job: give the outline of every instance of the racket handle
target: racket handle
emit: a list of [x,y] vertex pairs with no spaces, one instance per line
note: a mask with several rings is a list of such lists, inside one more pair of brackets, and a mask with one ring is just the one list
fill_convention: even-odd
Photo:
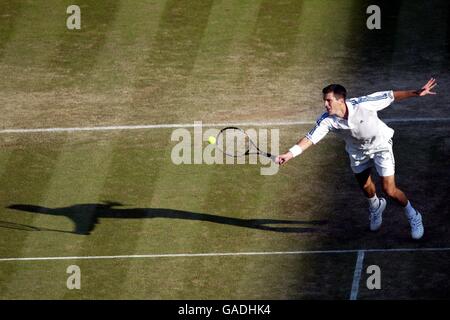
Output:
[[272,153],[266,153],[266,156],[270,158],[273,162],[276,162],[276,156],[271,154]]

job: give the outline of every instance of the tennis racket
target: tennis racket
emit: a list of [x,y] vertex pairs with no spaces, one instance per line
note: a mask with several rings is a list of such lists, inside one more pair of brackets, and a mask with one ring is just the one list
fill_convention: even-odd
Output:
[[236,158],[245,156],[253,154],[262,155],[270,159],[275,162],[276,156],[271,154],[267,152],[261,151],[249,136],[244,130],[237,127],[226,127],[221,129],[216,138],[216,147],[226,155],[232,157]]

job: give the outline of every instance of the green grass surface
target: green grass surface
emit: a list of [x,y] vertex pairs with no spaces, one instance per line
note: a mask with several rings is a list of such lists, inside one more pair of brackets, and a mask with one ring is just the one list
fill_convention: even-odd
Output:
[[[322,111],[321,88],[332,81],[346,85],[352,97],[380,90],[417,88],[432,75],[439,79],[438,96],[396,103],[379,114],[384,118],[444,117],[449,94],[440,88],[448,86],[448,2],[435,0],[432,5],[412,6],[403,1],[380,1],[383,15],[382,30],[370,31],[365,26],[367,1],[237,1],[118,1],[79,1],[82,13],[82,31],[69,31],[65,27],[67,1],[3,1],[0,5],[0,91],[1,129],[169,123],[314,120]],[[223,252],[252,252],[373,248],[450,247],[448,231],[449,132],[447,122],[390,124],[396,131],[394,142],[398,183],[424,215],[425,237],[419,242],[411,242],[407,222],[400,208],[389,202],[383,228],[377,233],[368,232],[367,205],[353,178],[342,142],[332,135],[272,176],[261,176],[260,165],[174,165],[169,157],[175,144],[170,139],[172,129],[0,135],[0,258]],[[340,254],[47,261],[0,261],[0,299],[133,299],[349,299],[356,255]],[[383,289],[379,292],[366,290],[362,278],[360,297],[364,299],[448,298],[448,253],[367,253],[364,266],[377,263],[382,269]],[[310,129],[309,125],[279,127],[282,151]],[[72,292],[66,288],[66,268],[73,263],[82,268],[82,290]]]

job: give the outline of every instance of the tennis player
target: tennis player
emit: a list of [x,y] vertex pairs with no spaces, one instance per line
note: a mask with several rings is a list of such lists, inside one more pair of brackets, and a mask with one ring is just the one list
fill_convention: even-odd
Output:
[[281,165],[293,158],[298,156],[312,145],[318,143],[328,132],[335,132],[345,140],[346,150],[350,159],[351,168],[369,204],[370,230],[375,231],[381,227],[382,221],[382,214],[386,207],[386,199],[377,197],[375,185],[371,177],[371,172],[373,165],[381,178],[383,192],[397,203],[403,207],[411,228],[411,235],[413,239],[420,239],[424,233],[424,229],[422,221],[422,216],[412,205],[403,191],[396,186],[395,179],[395,165],[392,139],[394,131],[378,118],[377,112],[389,106],[393,102],[412,97],[421,97],[431,94],[437,94],[431,90],[437,85],[435,78],[431,78],[421,89],[408,91],[383,91],[360,97],[347,99],[347,93],[345,88],[338,84],[331,84],[323,89],[323,99],[326,112],[319,117],[314,128],[310,131],[285,153],[278,156],[275,161]]

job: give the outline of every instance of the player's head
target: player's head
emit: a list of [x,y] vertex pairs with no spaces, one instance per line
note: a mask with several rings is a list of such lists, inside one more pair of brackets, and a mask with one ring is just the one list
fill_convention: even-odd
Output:
[[322,89],[324,103],[328,113],[331,115],[335,114],[339,110],[335,110],[337,106],[341,105],[345,105],[345,101],[347,93],[345,88],[341,85],[337,84],[331,84]]
[[322,89],[324,96],[329,93],[333,93],[334,96],[337,100],[342,99],[346,99],[346,97],[347,93],[345,88],[341,85],[337,84],[331,84]]

